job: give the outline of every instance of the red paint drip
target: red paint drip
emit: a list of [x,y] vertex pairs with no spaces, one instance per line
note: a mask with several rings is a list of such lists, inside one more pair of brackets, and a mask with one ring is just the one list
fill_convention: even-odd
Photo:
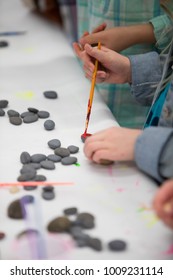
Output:
[[81,139],[83,143],[84,143],[86,139],[92,135],[93,134],[87,133],[86,134],[86,130],[81,136]]

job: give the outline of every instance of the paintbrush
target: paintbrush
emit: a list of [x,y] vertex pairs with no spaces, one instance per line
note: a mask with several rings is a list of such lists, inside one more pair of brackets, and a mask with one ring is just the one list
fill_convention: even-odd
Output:
[[[95,64],[94,71],[92,77],[90,93],[88,102],[87,113],[85,126],[85,130],[83,134],[81,136],[82,141],[84,142],[87,137],[91,135],[92,134],[87,133],[88,126],[91,112],[93,100],[94,95],[94,91],[96,78],[98,67],[98,60],[95,60]],[[101,43],[99,41],[98,45],[98,49],[102,48],[101,47]]]

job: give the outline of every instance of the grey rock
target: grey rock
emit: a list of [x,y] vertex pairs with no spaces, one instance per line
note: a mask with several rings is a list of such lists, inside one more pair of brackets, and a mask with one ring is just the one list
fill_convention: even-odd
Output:
[[70,151],[66,148],[61,147],[57,148],[54,150],[54,152],[55,154],[60,156],[63,157],[68,157],[70,155]]
[[24,166],[22,167],[26,166],[30,167],[28,166],[32,167],[37,170],[41,168],[41,167],[40,163],[36,163],[30,162],[31,163],[24,164]]
[[7,47],[8,47],[9,43],[6,41],[0,41],[0,48]]
[[52,186],[45,186],[47,187],[43,187],[42,191],[43,189],[42,195],[43,199],[47,200],[51,200],[55,198],[54,187]]
[[23,122],[26,123],[32,123],[37,121],[38,120],[38,116],[35,114],[34,115],[26,116],[23,118]]
[[46,160],[47,156],[43,154],[35,154],[31,156],[31,162],[36,163],[40,163],[42,161]]
[[4,110],[0,108],[0,116],[4,116],[5,115],[5,111]]
[[60,147],[61,145],[61,143],[59,139],[53,139],[49,141],[48,140],[48,145],[51,149],[55,149]]
[[42,168],[46,169],[51,170],[55,169],[55,165],[54,162],[53,162],[49,160],[45,160],[40,162]]
[[75,164],[77,162],[77,158],[75,157],[63,157],[61,161],[62,164],[64,165],[68,165]]
[[31,107],[27,108],[29,112],[31,112],[37,114],[39,110],[35,108]]
[[34,181],[46,181],[47,180],[46,176],[39,174],[37,174],[34,179]]
[[113,240],[108,243],[108,246],[110,250],[115,251],[121,251],[125,250],[127,245],[125,241],[121,240],[120,240],[116,239],[118,240]]
[[36,115],[36,114],[32,112],[27,111],[25,112],[24,112],[20,114],[21,118],[25,119],[23,118],[28,117]]
[[17,179],[19,182],[23,182],[33,180],[36,175],[36,170],[34,169],[32,170],[31,170],[26,173],[22,173]]
[[54,154],[51,154],[47,156],[47,159],[54,162],[60,162],[62,158],[62,157],[59,156]]
[[22,164],[26,164],[31,162],[31,157],[29,153],[27,152],[22,152],[20,156],[20,160]]
[[46,111],[38,111],[37,115],[39,116],[37,117],[44,119],[44,118],[48,118],[50,115],[50,113]]
[[90,238],[88,244],[88,246],[97,251],[101,251],[102,249],[102,243],[100,239],[96,238]]
[[10,117],[9,120],[11,124],[16,125],[21,125],[22,123],[22,119],[21,118],[16,116],[17,117]]
[[75,207],[72,207],[64,209],[64,211],[63,211],[65,215],[73,215],[77,214],[77,208]]
[[58,96],[57,92],[53,91],[47,91],[43,92],[43,93],[45,97],[50,99],[54,99],[58,98]]
[[95,224],[94,223],[94,216],[92,214],[88,213],[81,213],[77,215],[76,224],[80,225],[82,227],[87,229],[91,229],[94,228]]
[[21,174],[33,173],[34,174],[33,177],[35,177],[36,173],[36,169],[30,165],[24,165],[20,171]]
[[53,130],[55,127],[55,122],[51,120],[47,120],[44,122],[44,126],[46,130]]
[[14,110],[8,110],[7,113],[9,117],[20,117],[20,116],[19,112],[18,112]]
[[0,100],[0,108],[6,108],[8,105],[8,100]]
[[68,148],[71,154],[74,154],[78,152],[79,151],[79,147],[73,145],[69,145],[71,146],[68,146]]

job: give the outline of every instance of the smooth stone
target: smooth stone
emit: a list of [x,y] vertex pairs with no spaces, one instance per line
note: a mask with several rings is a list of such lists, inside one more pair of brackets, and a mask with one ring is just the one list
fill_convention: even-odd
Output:
[[26,212],[25,208],[21,206],[21,204],[20,199],[18,199],[14,201],[10,203],[10,204],[7,209],[7,213],[9,218],[16,219],[22,219],[26,216]]
[[89,229],[94,228],[95,224],[94,223],[94,216],[89,213],[80,213],[79,215],[78,213],[75,223],[77,224],[84,228]]
[[68,148],[71,154],[74,154],[78,152],[79,151],[79,147],[73,145],[69,145],[71,146],[68,146]]
[[29,191],[31,191],[37,189],[37,186],[23,186],[24,190]]
[[25,204],[32,203],[34,202],[34,196],[30,195],[26,195],[21,198],[21,202]]
[[47,200],[51,200],[55,198],[54,187],[52,186],[46,186],[42,188],[42,192],[43,190],[42,195],[43,199]]
[[53,91],[47,91],[43,92],[43,93],[45,97],[50,99],[54,99],[58,98],[58,96],[57,92]]
[[53,130],[55,127],[55,122],[51,120],[47,120],[44,122],[44,126],[46,130]]
[[35,229],[28,229],[26,230],[25,230],[18,234],[17,237],[18,239],[26,235],[26,236],[30,237],[28,236],[35,235],[39,235],[39,231]]
[[72,207],[64,209],[64,211],[63,211],[65,215],[73,215],[77,214],[77,208],[75,207]]
[[48,145],[51,149],[55,149],[60,147],[61,145],[61,144],[60,140],[56,139],[51,139],[53,140],[48,141]]
[[53,162],[49,160],[45,160],[40,162],[42,168],[46,169],[51,170],[55,169],[55,165],[54,162]]
[[4,232],[0,232],[0,240],[3,240],[5,237],[6,236]]
[[7,107],[8,105],[8,100],[0,100],[0,108],[4,108],[3,109]]
[[54,191],[54,187],[50,185],[46,186],[41,189],[46,192],[53,192]]
[[0,41],[0,48],[7,47],[9,44],[7,41]]
[[96,238],[90,238],[88,244],[88,246],[97,251],[101,251],[102,249],[102,243],[100,239]]
[[19,117],[10,117],[9,120],[11,124],[16,125],[21,125],[22,123],[22,119]]
[[39,174],[37,174],[34,179],[34,181],[41,181],[39,182],[43,181],[46,181],[47,180],[46,176]]
[[62,158],[62,157],[59,156],[54,154],[51,154],[47,156],[47,159],[54,162],[60,162]]
[[127,245],[125,241],[121,240],[120,240],[116,239],[118,240],[113,240],[108,243],[108,246],[110,250],[115,251],[121,251],[125,250]]
[[25,112],[24,112],[20,114],[21,118],[25,119],[23,118],[30,116],[34,116],[35,114],[35,113],[27,111]]
[[29,112],[31,112],[35,114],[37,114],[39,110],[35,108],[31,107],[30,107],[28,108],[27,108]]
[[47,229],[49,230],[47,231],[54,232],[61,232],[68,231],[71,225],[71,223],[69,219],[67,217],[63,216],[61,217],[56,218],[49,223]]
[[0,116],[4,116],[5,115],[5,111],[4,110],[0,108]]
[[75,164],[77,162],[77,158],[75,157],[63,157],[61,161],[62,164],[64,165],[68,165]]
[[62,157],[66,157],[70,156],[70,152],[67,148],[59,147],[60,148],[56,148],[54,151],[55,154],[61,156]]
[[40,163],[42,161],[46,160],[47,156],[43,154],[35,154],[31,156],[31,162],[36,163]]
[[20,117],[20,116],[19,112],[18,112],[14,110],[8,110],[7,113],[9,117]]
[[69,231],[71,235],[72,235],[74,239],[82,239],[82,238],[84,234],[82,231],[82,228],[78,226],[74,226],[70,227],[70,230]]
[[77,247],[81,247],[79,248],[85,247],[89,244],[88,243],[86,240],[82,239],[76,239],[76,243]]
[[21,174],[33,173],[34,177],[33,175],[34,178],[36,174],[36,169],[30,165],[24,165],[20,171]]
[[38,115],[39,118],[44,118],[42,119],[47,118],[50,116],[50,113],[46,111],[38,111],[37,115]]
[[20,160],[22,164],[26,164],[31,162],[31,157],[29,153],[27,152],[22,152],[20,156]]
[[34,169],[32,170],[30,170],[26,173],[21,174],[17,179],[19,182],[23,182],[33,180],[36,175],[36,170]]
[[32,123],[37,121],[38,120],[38,116],[35,114],[30,116],[26,116],[23,118],[23,122],[26,123]]
[[31,163],[24,164],[23,168],[25,166],[27,166],[30,167],[28,166],[32,167],[37,170],[41,168],[41,164],[40,163],[36,163],[30,162]]

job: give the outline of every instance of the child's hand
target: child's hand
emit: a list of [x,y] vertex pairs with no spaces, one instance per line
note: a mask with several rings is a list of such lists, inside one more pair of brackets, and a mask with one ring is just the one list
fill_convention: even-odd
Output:
[[97,163],[101,163],[103,161],[101,160],[119,161],[134,160],[134,148],[136,141],[137,137],[141,134],[141,130],[131,129],[117,127],[114,127],[107,129],[100,132],[96,133],[86,139],[84,147],[84,152],[87,158]]
[[[78,58],[83,62],[83,64],[87,62],[90,63],[92,60],[90,56],[88,55],[84,49],[84,44],[80,43],[80,44],[76,42],[74,42],[73,45],[73,49]],[[106,27],[107,26],[106,23],[103,23],[101,24],[92,31],[92,34],[98,34],[99,34],[99,32],[103,31]],[[83,39],[89,35],[90,36],[89,32],[87,31],[85,31],[80,39],[82,40]],[[98,44],[98,42],[97,35],[96,36],[96,38],[94,35],[94,39],[93,44]],[[102,45],[102,40],[100,40],[100,41]]]
[[172,228],[173,228],[173,179],[172,179],[163,183],[158,190],[154,199],[153,205],[156,212],[159,218],[168,226]]
[[98,51],[97,47],[92,48],[90,45],[86,44],[84,48],[86,52],[85,57],[84,59],[83,57],[83,65],[85,73],[85,75],[88,79],[92,80],[92,77],[94,69],[94,64],[90,58],[90,60],[86,59],[85,59],[88,54],[91,58],[96,59],[100,62],[101,66],[104,70],[99,70],[97,71],[96,82],[99,83],[103,82],[110,83],[121,84],[126,83],[130,83],[131,81],[131,71],[130,60],[126,57],[120,54],[105,47],[101,47],[100,51],[99,49]]

